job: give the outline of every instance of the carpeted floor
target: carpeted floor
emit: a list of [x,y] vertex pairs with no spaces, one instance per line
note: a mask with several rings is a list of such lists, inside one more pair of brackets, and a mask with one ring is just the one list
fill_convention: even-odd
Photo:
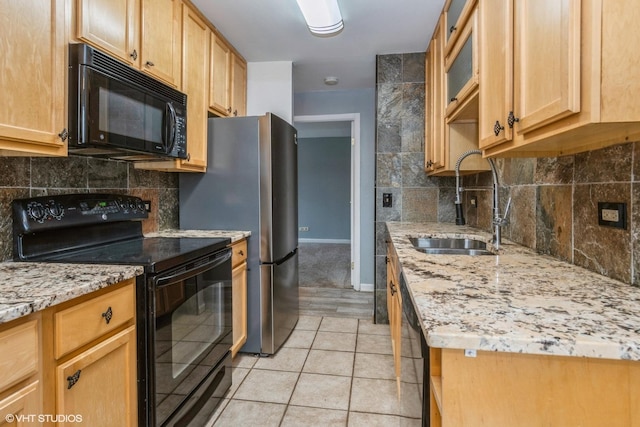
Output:
[[301,242],[299,245],[299,287],[306,287],[334,288],[343,289],[351,289],[350,253],[351,249],[350,244],[322,243],[311,243]]

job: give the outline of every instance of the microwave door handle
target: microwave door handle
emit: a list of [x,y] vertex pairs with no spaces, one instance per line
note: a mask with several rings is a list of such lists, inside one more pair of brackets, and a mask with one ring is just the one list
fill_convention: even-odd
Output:
[[232,255],[232,251],[228,251],[223,255],[215,258],[207,263],[185,271],[182,271],[176,274],[165,275],[161,275],[153,279],[154,284],[157,289],[167,285],[178,282],[199,274],[203,272],[217,267],[230,259]]
[[166,112],[168,116],[168,120],[166,144],[166,152],[169,153],[173,150],[175,143],[176,133],[177,119],[177,115],[175,110],[171,102],[166,102]]

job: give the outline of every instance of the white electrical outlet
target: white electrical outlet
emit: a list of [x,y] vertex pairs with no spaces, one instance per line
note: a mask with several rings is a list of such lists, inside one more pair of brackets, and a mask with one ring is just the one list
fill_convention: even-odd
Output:
[[302,232],[307,232],[309,231],[309,227],[299,227],[299,231]]
[[602,218],[604,221],[617,222],[619,221],[619,214],[618,210],[608,209],[602,209]]

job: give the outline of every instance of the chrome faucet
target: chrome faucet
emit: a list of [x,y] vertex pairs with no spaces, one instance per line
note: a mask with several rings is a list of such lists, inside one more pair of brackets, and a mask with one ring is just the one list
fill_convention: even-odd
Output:
[[[499,187],[497,171],[493,158],[486,158],[490,166],[492,174],[493,182],[493,239],[492,243],[495,249],[500,249],[501,239],[501,228],[509,223],[507,217],[511,203],[511,198],[508,199],[507,205],[505,211],[504,216],[500,216],[499,205]],[[461,155],[457,160],[455,165],[456,187],[456,197],[455,201],[456,209],[456,225],[465,225],[462,203],[462,193],[463,189],[460,185],[460,165],[465,158],[475,154],[482,155],[482,150],[469,150]]]

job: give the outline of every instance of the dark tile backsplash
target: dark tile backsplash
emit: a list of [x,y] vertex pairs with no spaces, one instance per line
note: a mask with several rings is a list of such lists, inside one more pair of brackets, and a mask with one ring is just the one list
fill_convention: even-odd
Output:
[[[512,201],[509,223],[503,230],[503,237],[543,253],[633,285],[640,286],[640,182],[640,142],[629,142],[599,150],[555,158],[519,158],[497,159],[502,212],[510,196]],[[386,310],[385,221],[426,221],[455,222],[455,180],[451,178],[430,178],[423,173],[424,148],[424,53],[378,55],[377,66],[376,225],[376,322],[383,323],[388,321]],[[465,217],[468,224],[491,232],[492,208],[491,173],[485,173],[463,177],[464,186],[475,189],[464,193]],[[622,202],[627,204],[627,230],[598,225],[598,202]],[[382,195],[385,191],[393,194],[394,204],[391,208],[382,207]],[[478,197],[477,207],[470,207],[470,196]]]
[[143,222],[143,231],[147,233],[160,230],[179,227],[178,193],[178,174],[172,173],[138,170],[130,162],[107,160],[77,156],[70,156],[66,158],[24,157],[0,157],[0,236],[2,240],[0,255],[3,261],[12,259],[12,222],[11,203],[13,199],[54,194],[89,192],[119,193],[133,195],[151,201],[151,212],[148,219]]

